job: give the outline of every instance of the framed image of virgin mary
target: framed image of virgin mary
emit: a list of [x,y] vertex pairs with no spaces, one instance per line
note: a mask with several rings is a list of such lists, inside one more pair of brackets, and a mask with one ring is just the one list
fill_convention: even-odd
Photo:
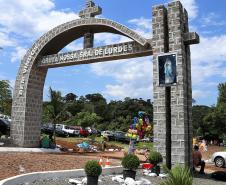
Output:
[[159,55],[158,58],[158,67],[159,79],[159,83],[160,87],[162,85],[167,86],[176,85],[177,81],[177,74],[176,69],[177,61],[177,57],[176,53],[166,53],[168,54]]

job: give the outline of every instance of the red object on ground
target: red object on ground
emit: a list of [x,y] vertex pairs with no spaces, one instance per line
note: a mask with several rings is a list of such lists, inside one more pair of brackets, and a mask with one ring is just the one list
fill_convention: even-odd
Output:
[[149,163],[145,163],[142,165],[142,169],[152,169],[154,165]]

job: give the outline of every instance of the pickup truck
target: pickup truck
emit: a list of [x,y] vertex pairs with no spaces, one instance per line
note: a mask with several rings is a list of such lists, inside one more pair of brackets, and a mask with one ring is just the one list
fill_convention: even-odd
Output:
[[60,129],[65,132],[69,134],[69,136],[79,136],[80,133],[79,130],[74,129],[69,126],[61,124],[56,124],[56,128],[59,129]]

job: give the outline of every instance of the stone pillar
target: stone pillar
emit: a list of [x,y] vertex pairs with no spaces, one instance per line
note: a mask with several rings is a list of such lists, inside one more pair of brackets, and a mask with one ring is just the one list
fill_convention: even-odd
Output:
[[84,36],[84,49],[89,48],[93,48],[94,38],[94,34],[92,33],[86,33]]
[[[42,117],[43,95],[43,88],[47,71],[47,69],[39,68],[35,65],[31,69],[30,73],[24,74],[23,71],[24,67],[22,64],[18,73],[16,82],[14,90],[12,110],[12,114],[11,133],[11,139],[13,144],[17,146],[24,147],[40,147],[40,129]],[[22,80],[25,87],[23,87],[24,91],[21,96],[19,92],[21,87]],[[23,65],[27,58],[26,55],[22,62]]]
[[166,116],[165,97],[166,95],[165,91],[165,87],[160,87],[159,84],[158,63],[158,56],[160,53],[164,53],[168,51],[168,33],[167,35],[168,30],[166,24],[167,26],[167,13],[166,8],[162,5],[158,5],[160,6],[154,6],[152,10],[152,24],[153,36],[152,40],[153,54],[153,89],[154,103],[153,108],[154,108],[153,112],[154,118],[154,146],[155,150],[160,152],[163,156],[165,162],[166,156]]
[[172,122],[171,137],[172,143],[171,154],[172,164],[180,163],[185,164],[189,166],[191,165],[191,131],[192,133],[191,126],[191,74],[190,53],[189,46],[185,46],[184,41],[184,33],[187,32],[185,23],[186,13],[183,8],[181,3],[179,1],[175,1],[168,4],[168,19],[169,41],[169,52],[177,52],[177,85],[171,87],[171,124]]
[[[185,45],[186,59],[186,69],[187,75],[186,73],[187,79],[187,101],[188,105],[187,109],[188,115],[188,139],[188,154],[189,152],[190,156],[188,156],[188,163],[190,159],[190,166],[194,165],[193,164],[192,151],[192,142],[193,134],[192,117],[192,87],[191,70],[191,60],[190,45]],[[185,8],[184,11],[184,18],[185,32],[189,33],[188,15],[188,14]]]
[[[191,70],[190,51],[189,44],[185,45],[184,33],[189,33],[188,26],[188,17],[186,12],[179,1],[175,1],[170,3],[169,2],[167,9],[162,5],[156,6],[153,7],[153,15],[152,24],[153,34],[152,45],[154,53],[153,56],[153,82],[154,88],[153,92],[154,98],[154,148],[162,154],[164,159],[168,164],[172,163],[173,165],[178,163],[190,166],[192,165],[192,125],[191,121],[192,103],[191,76]],[[172,52],[177,54],[177,85],[169,87],[159,87],[158,60],[157,56],[168,52]],[[171,126],[171,132],[168,131]]]

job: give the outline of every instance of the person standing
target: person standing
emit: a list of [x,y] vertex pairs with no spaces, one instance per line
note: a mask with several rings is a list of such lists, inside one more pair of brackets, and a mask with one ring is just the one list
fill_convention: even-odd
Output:
[[130,139],[129,147],[128,152],[128,154],[134,154],[135,150],[135,144],[136,140],[132,139]]
[[205,163],[202,159],[202,155],[200,151],[199,152],[199,148],[196,144],[194,147],[193,155],[192,153],[193,157],[193,163],[194,167],[202,166],[201,167],[200,172],[198,173],[202,174],[206,174],[204,173]]

